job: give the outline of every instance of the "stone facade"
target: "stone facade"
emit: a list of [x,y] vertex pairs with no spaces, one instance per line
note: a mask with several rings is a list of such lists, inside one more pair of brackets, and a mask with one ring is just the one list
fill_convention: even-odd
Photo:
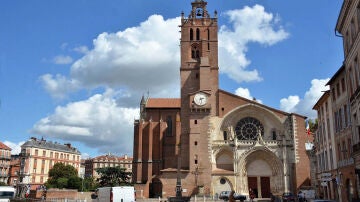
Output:
[[182,14],[181,22],[181,65],[180,69],[181,87],[181,94],[179,99],[155,98],[142,98],[140,105],[140,119],[134,122],[134,143],[133,178],[137,192],[141,192],[143,197],[164,197],[175,196],[175,188],[177,183],[181,182],[182,194],[188,196],[199,195],[214,196],[225,190],[232,190],[248,196],[249,188],[256,190],[258,198],[270,198],[270,193],[279,194],[286,192],[296,192],[301,186],[310,185],[310,164],[305,148],[305,144],[308,140],[305,128],[305,121],[306,117],[296,114],[287,113],[235,95],[220,89],[218,83],[218,37],[217,12],[211,17],[206,8],[208,2],[197,0],[191,3],[192,9],[187,18]]

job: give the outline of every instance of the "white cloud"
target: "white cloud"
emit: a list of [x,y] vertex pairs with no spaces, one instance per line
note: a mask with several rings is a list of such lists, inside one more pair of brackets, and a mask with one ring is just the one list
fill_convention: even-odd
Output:
[[274,15],[266,12],[263,6],[259,5],[256,5],[252,7],[247,6],[240,10],[231,10],[225,13],[233,27],[224,26],[226,25],[221,26],[219,33],[219,63],[221,72],[227,74],[228,77],[239,83],[242,82],[261,81],[262,79],[259,73],[256,69],[251,70],[247,69],[251,62],[250,60],[246,58],[246,53],[248,50],[248,43],[259,43],[263,45],[270,46],[275,44],[287,38],[289,35],[281,26],[277,26],[281,19],[278,16],[274,17]]
[[139,108],[122,108],[118,106],[116,101],[118,94],[112,90],[108,89],[104,94],[96,94],[86,100],[69,103],[65,106],[59,106],[56,108],[54,113],[42,119],[35,124],[31,130],[32,133],[46,137],[81,142],[91,148],[97,148],[100,153],[104,153],[109,152],[121,154],[126,153],[131,153],[133,144],[133,123],[135,118],[138,118],[139,112]]
[[59,55],[57,57],[56,55],[53,59],[53,62],[56,64],[71,64],[73,61],[72,57],[69,56]]
[[53,75],[49,74],[45,74],[40,77],[40,80],[43,84],[46,90],[55,98],[62,99],[66,97],[68,93],[73,92],[79,89],[80,89],[80,85],[78,81],[73,79],[67,79],[65,76],[58,74],[54,77]]
[[132,27],[116,33],[101,33],[93,42],[94,48],[88,51],[83,47],[79,47],[75,50],[82,51],[86,51],[85,55],[74,63],[71,67],[70,79],[63,76],[52,77],[47,75],[41,77],[46,90],[56,97],[62,97],[71,90],[78,89],[78,83],[83,88],[109,87],[120,89],[130,92],[139,99],[143,93],[149,90],[152,97],[179,97],[180,93],[179,88],[179,66],[180,62],[179,39],[180,35],[178,26],[180,22],[180,18],[165,20],[159,15],[153,15],[136,27]]
[[290,96],[287,97],[289,98],[282,98],[280,101],[280,109],[284,110],[282,111],[291,112],[295,112],[296,110],[296,106],[299,104],[300,100],[299,96],[294,96],[290,95]]
[[242,97],[246,98],[250,100],[254,100],[260,103],[262,103],[262,101],[257,99],[251,95],[249,89],[245,88],[243,88],[239,87],[239,88],[235,90],[235,94]]
[[280,100],[280,109],[288,112],[292,112],[301,114],[306,116],[312,119],[316,118],[316,111],[312,110],[313,106],[318,100],[322,95],[324,90],[325,91],[329,89],[329,88],[326,84],[329,80],[329,78],[325,79],[314,79],[311,81],[311,85],[310,89],[306,92],[303,99],[300,99],[299,95],[294,95],[287,97],[289,98],[284,98]]
[[23,141],[18,143],[14,143],[9,141],[4,141],[3,143],[12,149],[11,152],[12,155],[16,155],[20,153],[21,151],[21,144],[22,146],[25,142]]
[[87,46],[78,46],[80,47],[75,47],[73,50],[79,53],[86,54],[90,51],[89,50]]

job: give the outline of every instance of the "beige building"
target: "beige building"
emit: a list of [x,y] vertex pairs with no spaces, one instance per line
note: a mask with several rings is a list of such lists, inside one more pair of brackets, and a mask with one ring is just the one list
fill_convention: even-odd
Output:
[[[322,98],[318,101],[318,106],[314,107],[318,112],[318,118],[323,122],[319,123],[319,128],[316,140],[319,146],[317,153],[324,156],[318,156],[318,162],[325,167],[325,171],[320,167],[318,171],[320,176],[322,172],[326,173],[330,172],[334,182],[332,186],[336,187],[337,191],[329,194],[325,193],[325,197],[331,198],[338,197],[340,201],[350,201],[353,199],[359,199],[360,187],[359,179],[360,169],[360,122],[359,118],[360,108],[360,68],[359,64],[360,54],[360,0],[344,0],[339,15],[336,25],[337,35],[343,38],[343,46],[344,60],[343,64],[327,84],[330,86],[330,91],[325,93]],[[336,155],[332,158],[336,163],[335,167],[326,167],[328,165],[333,165],[332,162],[326,162],[324,151],[331,152],[326,155],[334,154],[334,150]],[[325,142],[321,141],[329,136],[331,141]],[[324,96],[328,96],[327,101],[322,101]],[[330,110],[327,116],[325,110]],[[331,187],[329,191],[335,191]],[[326,122],[331,124],[323,124]]]
[[107,155],[96,156],[98,157],[87,159],[85,161],[85,176],[87,177],[91,177],[98,178],[100,177],[98,173],[96,171],[97,168],[114,167],[118,167],[125,168],[127,172],[132,172],[132,162],[133,158],[126,155],[121,156],[117,156],[110,154],[105,154]]
[[353,195],[359,199],[360,187],[360,116],[360,68],[359,64],[360,60],[360,0],[345,0],[343,3],[336,26],[336,30],[340,33],[343,39],[344,55],[344,65],[346,77],[346,85],[348,92],[348,98],[350,110],[351,117],[352,135],[352,156],[354,160],[355,166],[355,172],[356,176],[353,176],[356,180],[352,187],[356,187],[356,191],[353,189],[348,190],[348,195]]
[[10,174],[10,170],[11,154],[11,148],[10,148],[1,142],[0,143],[0,182],[8,183],[8,179]]
[[71,165],[80,172],[80,160],[81,156],[80,151],[73,147],[69,144],[61,144],[54,142],[48,141],[41,139],[32,138],[21,146],[20,161],[20,182],[26,184],[31,184],[31,189],[35,189],[37,186],[42,185],[48,180],[48,173],[55,163],[62,163],[66,165]]
[[[341,198],[341,189],[336,182],[339,181],[340,177],[341,170],[346,170],[344,164],[346,163],[339,163],[339,158],[343,157],[337,155],[338,151],[337,146],[339,139],[335,135],[334,116],[332,99],[330,90],[327,90],[321,97],[312,109],[317,110],[318,129],[314,135],[316,163],[316,177],[315,181],[317,189],[317,195],[322,196],[327,199],[337,199]],[[351,168],[351,159],[350,161],[350,170]]]
[[187,17],[183,14],[179,23],[181,28],[180,49],[181,47],[180,82],[181,91],[180,98],[142,98],[140,105],[140,119],[134,122],[134,151],[133,178],[136,190],[142,191],[144,197],[162,197],[175,196],[175,187],[181,181],[182,194],[186,196],[202,195],[209,196],[219,195],[221,191],[232,190],[245,195],[249,195],[249,188],[253,189],[257,198],[269,198],[271,193],[278,195],[288,192],[296,193],[303,186],[310,186],[310,165],[305,146],[308,140],[305,128],[305,117],[301,115],[282,111],[260,104],[254,100],[250,100],[219,89],[218,40],[218,24],[216,11],[212,16],[207,10],[207,2],[203,0],[196,0],[191,3],[192,9]]

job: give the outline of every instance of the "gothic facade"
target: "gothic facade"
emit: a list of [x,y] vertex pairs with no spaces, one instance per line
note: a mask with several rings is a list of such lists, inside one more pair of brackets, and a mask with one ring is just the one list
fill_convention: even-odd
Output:
[[300,187],[310,185],[310,165],[305,146],[307,139],[305,127],[305,117],[298,114],[284,112],[259,103],[255,100],[250,100],[219,89],[218,42],[218,26],[216,10],[212,17],[207,10],[207,2],[202,0],[196,0],[191,3],[192,7],[190,14],[186,17],[182,13],[180,45],[181,49],[181,64],[180,68],[181,88],[180,98],[142,98],[140,105],[140,119],[135,121],[134,130],[133,178],[138,197],[164,197],[175,196],[175,188],[177,183],[181,182],[182,194],[188,196],[199,195],[214,196],[222,191],[231,190],[245,195],[249,194],[249,188],[254,189],[258,198],[270,198],[270,193],[279,194],[286,192],[296,193]]

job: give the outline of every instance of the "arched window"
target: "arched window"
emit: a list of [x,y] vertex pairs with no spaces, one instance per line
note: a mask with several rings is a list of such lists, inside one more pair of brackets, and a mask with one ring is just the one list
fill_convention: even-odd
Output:
[[197,46],[198,45],[193,45],[192,48],[191,53],[191,57],[194,59],[200,58],[200,51]]
[[194,29],[190,28],[190,39],[192,42],[193,38],[193,30]]
[[172,117],[170,116],[168,116],[166,120],[167,125],[166,132],[166,136],[171,137],[169,136],[173,136],[172,131]]
[[272,139],[275,140],[277,139],[276,131],[274,129],[272,132]]
[[227,140],[227,131],[223,131],[223,136],[224,140]]
[[198,27],[196,30],[196,40],[200,40],[200,31]]

